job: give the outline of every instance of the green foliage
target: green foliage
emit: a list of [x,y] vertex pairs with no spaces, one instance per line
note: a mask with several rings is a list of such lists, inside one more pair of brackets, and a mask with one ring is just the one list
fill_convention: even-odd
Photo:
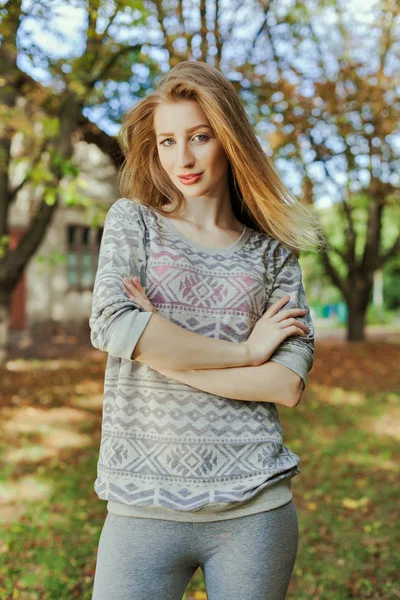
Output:
[[38,264],[45,265],[52,267],[58,264],[67,264],[67,258],[65,253],[61,253],[56,251],[54,251],[46,255],[35,255],[35,259]]
[[383,274],[383,294],[386,308],[394,310],[400,308],[400,255],[398,255],[386,265]]
[[52,154],[50,163],[51,169],[56,171],[61,174],[62,177],[66,177],[70,176],[75,177],[78,175],[79,171],[77,167],[73,162],[73,159],[65,158],[59,151],[54,151]]
[[45,138],[52,139],[56,138],[59,133],[60,127],[60,122],[58,117],[56,116],[42,115],[40,120],[43,128],[43,134]]
[[394,322],[397,315],[388,311],[383,308],[376,307],[374,304],[370,303],[367,309],[366,324],[371,325],[388,325]]
[[1,236],[0,237],[0,258],[4,256],[7,253],[10,241],[10,235],[3,235]]
[[26,176],[30,178],[30,183],[35,187],[39,185],[55,182],[56,180],[54,173],[51,172],[45,162],[41,161],[33,167],[27,169]]
[[99,214],[97,213],[95,213],[92,218],[90,226],[94,229],[98,229],[100,224]]
[[50,206],[55,204],[57,200],[57,190],[55,189],[49,189],[45,192],[44,196],[44,200],[46,204]]

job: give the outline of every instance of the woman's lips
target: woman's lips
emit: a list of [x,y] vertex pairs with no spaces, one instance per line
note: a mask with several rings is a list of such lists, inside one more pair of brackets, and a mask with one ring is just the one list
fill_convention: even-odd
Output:
[[198,181],[202,175],[202,173],[200,174],[189,177],[186,177],[178,176],[181,182],[186,185],[190,185]]

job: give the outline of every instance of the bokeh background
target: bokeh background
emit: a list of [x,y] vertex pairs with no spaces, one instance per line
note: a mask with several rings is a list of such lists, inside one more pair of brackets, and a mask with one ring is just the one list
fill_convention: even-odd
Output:
[[[123,111],[148,93],[163,74],[182,60],[206,61],[220,69],[236,86],[261,144],[292,192],[311,201],[330,245],[326,253],[301,253],[303,279],[316,329],[315,360],[302,401],[294,410],[279,406],[285,444],[300,456],[302,473],[292,483],[299,519],[300,535],[299,550],[287,598],[294,600],[400,599],[398,458],[400,431],[400,125],[400,5],[393,0],[329,0],[299,2],[295,0],[0,0],[0,589],[1,599],[66,600],[91,599],[97,547],[107,508],[93,491],[100,440],[103,375],[107,356],[90,346],[88,321],[104,216],[118,197],[117,176],[123,157],[116,140]],[[200,568],[186,590],[184,600],[207,600],[205,585]]]

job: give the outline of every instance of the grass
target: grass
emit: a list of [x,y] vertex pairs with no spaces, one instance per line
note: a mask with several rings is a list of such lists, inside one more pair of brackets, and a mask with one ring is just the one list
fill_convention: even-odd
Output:
[[[315,364],[301,402],[296,409],[279,408],[285,444],[300,457],[301,474],[291,481],[299,519],[299,549],[287,597],[292,600],[400,599],[397,575],[400,571],[399,507],[398,478],[400,423],[399,345],[359,343],[317,347]],[[93,489],[100,440],[102,389],[105,361],[87,360],[14,360],[0,368],[2,387],[0,399],[1,427],[0,515],[2,532],[0,538],[0,597],[5,599],[36,600],[91,600],[98,542],[106,514],[106,502],[99,501]],[[202,570],[198,568],[185,593],[184,600],[207,600]]]

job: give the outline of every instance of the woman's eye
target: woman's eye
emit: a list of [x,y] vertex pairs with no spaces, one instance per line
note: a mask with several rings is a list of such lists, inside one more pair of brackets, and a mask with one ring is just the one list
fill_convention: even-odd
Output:
[[[200,141],[205,141],[209,139],[209,137],[207,135],[203,134],[197,134],[193,137],[201,137],[206,139]],[[160,145],[164,145],[168,146],[171,144],[165,144],[165,142],[167,142],[171,140],[173,141],[172,138],[168,138],[166,139],[160,143]]]

